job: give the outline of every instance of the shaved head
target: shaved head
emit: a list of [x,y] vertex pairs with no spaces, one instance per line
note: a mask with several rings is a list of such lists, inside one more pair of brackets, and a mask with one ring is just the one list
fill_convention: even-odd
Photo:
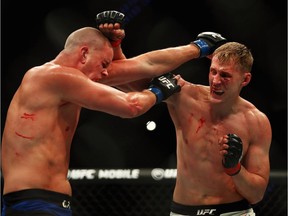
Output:
[[84,27],[82,28],[77,30],[71,33],[68,37],[65,43],[64,48],[67,49],[72,49],[76,47],[85,45],[86,46],[94,46],[95,48],[99,48],[103,46],[103,44],[108,43],[109,43],[108,39],[97,29],[92,27]]

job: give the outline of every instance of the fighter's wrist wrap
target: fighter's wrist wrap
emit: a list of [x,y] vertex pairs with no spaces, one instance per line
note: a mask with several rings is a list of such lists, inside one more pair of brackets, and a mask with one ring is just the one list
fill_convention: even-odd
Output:
[[224,168],[225,173],[229,175],[229,176],[233,176],[238,174],[240,172],[241,168],[241,164],[239,162],[235,167],[229,168]]
[[198,46],[200,50],[200,56],[199,56],[200,58],[209,55],[210,51],[210,47],[209,46],[205,41],[199,39],[197,40],[196,40],[192,42],[190,42]]
[[177,84],[178,80],[174,78],[174,74],[170,73],[166,73],[166,74],[161,75],[152,79],[149,84],[148,90],[152,92],[156,95],[156,105],[164,100],[165,100],[171,96],[175,93],[179,92],[181,90],[181,86]]
[[161,90],[155,87],[150,87],[148,90],[155,94],[156,98],[156,104],[161,103],[164,97],[163,98],[163,94]]
[[110,42],[112,46],[112,47],[116,47],[120,45],[122,41],[122,39],[121,39],[114,41],[115,40],[110,40]]

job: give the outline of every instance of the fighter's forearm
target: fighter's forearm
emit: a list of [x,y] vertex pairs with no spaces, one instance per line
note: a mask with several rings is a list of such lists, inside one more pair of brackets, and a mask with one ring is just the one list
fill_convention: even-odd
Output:
[[182,64],[199,56],[199,50],[196,45],[189,44],[183,46],[173,47],[160,50],[151,51],[132,58],[113,61],[110,65],[108,69],[109,76],[105,77],[101,80],[99,82],[109,85],[121,85],[143,79],[153,78],[153,77],[161,75],[165,73],[170,72],[178,67]]
[[126,57],[122,50],[121,44],[117,45],[119,46],[113,47],[114,56],[113,54],[113,60],[117,60],[126,59]]
[[199,49],[196,45],[191,43],[191,44],[184,45],[182,46],[172,47],[164,49],[152,51],[145,54],[139,56],[134,58],[136,58],[143,59],[146,63],[148,67],[154,67],[148,71],[152,71],[153,75],[157,76],[175,69],[181,65],[193,59],[198,58],[200,54],[200,50]]

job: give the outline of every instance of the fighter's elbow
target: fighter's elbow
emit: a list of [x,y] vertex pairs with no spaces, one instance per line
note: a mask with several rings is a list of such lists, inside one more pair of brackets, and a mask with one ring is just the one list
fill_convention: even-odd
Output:
[[264,197],[264,192],[262,192],[258,193],[253,194],[253,196],[252,196],[248,199],[249,203],[254,204],[252,205],[259,203]]
[[123,113],[121,116],[121,118],[128,119],[137,117],[143,114],[142,109],[131,107],[132,108],[126,111],[128,112]]
[[132,103],[129,108],[130,110],[128,118],[134,118],[139,116],[143,114],[147,111],[147,107],[138,103]]
[[[141,92],[133,93],[127,93],[127,97],[125,99],[125,111],[121,117],[124,118],[134,118],[144,114],[145,113],[153,106],[154,106],[156,99],[155,95],[149,91],[146,91],[150,94]],[[150,96],[153,95],[153,97]]]

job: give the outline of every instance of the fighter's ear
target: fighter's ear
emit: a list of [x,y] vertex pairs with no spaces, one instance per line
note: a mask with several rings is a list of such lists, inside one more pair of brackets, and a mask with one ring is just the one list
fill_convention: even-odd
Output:
[[253,75],[249,72],[245,72],[247,73],[244,73],[243,81],[242,82],[242,86],[245,86],[249,84],[251,80],[252,76]]
[[88,47],[84,46],[82,47],[81,48],[81,63],[84,64],[85,64],[87,60],[87,56],[89,49],[88,51]]

